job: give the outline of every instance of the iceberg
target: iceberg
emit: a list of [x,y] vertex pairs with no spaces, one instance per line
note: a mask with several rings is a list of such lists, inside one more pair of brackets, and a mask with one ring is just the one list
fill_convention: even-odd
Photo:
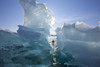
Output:
[[[19,33],[15,33],[2,30],[0,30],[0,67],[34,67],[32,66],[37,67],[46,67],[50,66],[52,61],[51,58],[52,60],[52,55],[50,53],[51,48],[50,47],[47,41],[45,40],[47,42],[43,42],[39,41],[37,37],[38,35],[38,33],[36,32],[32,32],[31,29],[27,28],[22,26],[20,29],[21,29]],[[33,40],[32,41],[30,37],[37,38],[36,41],[35,39]],[[37,34],[35,37],[34,35],[34,33]],[[28,34],[33,34],[28,36],[27,36]],[[27,38],[29,37],[30,39]],[[21,35],[20,33],[21,31]]]
[[49,31],[52,26],[55,22],[55,18],[54,17],[47,7],[46,4],[38,3],[37,4],[36,0],[19,0],[20,3],[24,9],[24,24],[22,25],[17,25],[19,26],[19,30],[18,28],[17,33],[13,33],[9,31],[5,31],[1,29],[0,30],[0,67],[47,67],[51,66],[52,62],[52,55],[50,53],[51,48],[47,40],[48,34],[49,36]]
[[57,42],[58,48],[62,50],[62,51],[66,51],[70,52],[75,59],[82,64],[83,67],[100,67],[99,60],[100,62],[100,51],[99,53],[100,49],[100,28],[99,26],[92,28],[94,27],[91,27],[84,23],[80,22],[77,22],[72,24],[68,23],[65,23],[62,28],[58,28],[56,29],[57,37]]
[[[19,26],[19,27],[18,31],[17,31],[19,35],[24,37],[26,40],[26,38],[30,40],[28,41],[32,41],[27,43],[27,40],[25,44],[24,42],[24,46],[33,49],[24,55],[28,58],[34,59],[35,63],[33,61],[33,66],[34,64],[38,65],[42,64],[43,65],[50,65],[52,67],[53,61],[56,57],[58,64],[61,63],[60,65],[61,65],[60,67],[64,66],[65,61],[67,64],[67,61],[70,65],[70,63],[74,63],[76,61],[72,59],[74,58],[68,53],[64,52],[63,52],[60,50],[58,50],[55,52],[50,53],[51,47],[48,46],[50,46],[48,42],[47,41],[47,37],[49,36],[51,28],[54,28],[51,26],[55,23],[55,19],[54,17],[47,7],[46,4],[42,3],[44,4],[36,2],[36,0],[28,0],[28,1],[26,0],[22,1],[24,0],[19,0],[20,3],[24,9],[24,22],[23,26]],[[52,55],[54,54],[57,56],[53,58]],[[78,66],[77,63],[76,66]],[[35,49],[36,48],[38,49]],[[41,64],[38,64],[39,63]]]
[[[24,9],[24,24],[22,25],[18,25],[19,29],[18,28],[17,33],[13,33],[8,30],[9,31],[0,30],[0,67],[55,67],[55,65],[57,65],[56,67],[61,67],[65,66],[70,67],[81,67],[78,62],[74,59],[74,53],[73,56],[69,53],[73,51],[70,50],[70,48],[72,49],[72,47],[71,47],[67,48],[68,49],[68,53],[66,49],[66,48],[65,44],[69,44],[74,42],[71,41],[76,40],[80,40],[86,41],[85,38],[82,38],[82,37],[87,36],[89,37],[86,37],[88,42],[84,43],[86,44],[91,41],[93,41],[92,39],[88,40],[91,35],[90,35],[92,30],[94,30],[87,26],[89,25],[87,25],[83,23],[78,23],[78,22],[74,24],[64,24],[63,28],[61,28],[57,29],[57,40],[57,44],[51,48],[49,43],[48,42],[47,37],[48,37],[50,33],[50,29],[51,29],[53,24],[55,23],[55,19],[53,15],[49,10],[46,5],[47,4],[41,3],[36,2],[36,0],[19,0],[19,1],[21,5]],[[99,36],[98,39],[94,40],[98,42]],[[78,38],[75,36],[80,36],[79,38]],[[80,41],[76,42],[78,43],[82,42]],[[74,38],[72,37],[69,36],[74,36]],[[98,33],[97,33],[98,35],[100,34]],[[54,37],[55,39],[56,37],[56,36]],[[87,33],[82,33],[85,32]],[[80,39],[80,38],[81,37],[82,39]],[[76,52],[75,54],[77,54]],[[77,58],[76,56],[75,58]],[[93,34],[94,36],[94,33]],[[94,45],[94,42],[93,43]]]
[[40,29],[44,29],[44,31],[42,33],[46,35],[50,34],[49,33],[50,27],[53,27],[51,26],[55,23],[55,19],[52,13],[51,13],[44,2],[43,4],[41,3],[36,2],[36,0],[28,0],[30,1],[24,0],[19,0],[20,3],[24,9],[24,25],[22,26],[25,26],[29,28],[34,29],[38,31]]

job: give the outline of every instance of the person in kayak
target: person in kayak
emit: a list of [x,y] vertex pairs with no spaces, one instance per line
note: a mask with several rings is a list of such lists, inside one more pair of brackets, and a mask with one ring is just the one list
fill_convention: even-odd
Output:
[[51,42],[54,47],[55,42],[53,39],[52,42]]

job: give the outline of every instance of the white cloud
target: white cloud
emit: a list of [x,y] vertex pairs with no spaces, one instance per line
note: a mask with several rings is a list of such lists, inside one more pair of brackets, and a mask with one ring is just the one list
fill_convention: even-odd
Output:
[[[66,22],[70,22],[75,21],[75,22],[81,20],[82,20],[86,19],[84,20],[92,18],[98,15],[92,14],[94,15],[90,15],[86,14],[87,15],[77,16],[66,17],[59,19],[60,18],[56,19],[57,23],[61,23],[64,22],[62,23]],[[57,20],[58,20],[58,21],[57,22]]]
[[97,22],[100,24],[100,21]]
[[100,28],[100,21],[98,21],[99,25]]
[[0,28],[1,31],[3,29],[1,28]]
[[59,19],[58,23],[59,22],[60,23],[65,22],[76,21],[84,18],[82,17],[73,17],[71,18],[67,18]]

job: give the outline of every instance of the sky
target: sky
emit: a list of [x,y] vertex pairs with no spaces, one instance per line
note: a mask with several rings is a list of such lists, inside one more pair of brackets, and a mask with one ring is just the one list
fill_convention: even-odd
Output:
[[[100,0],[37,0],[37,1],[42,3],[46,3],[48,8],[53,14],[56,20],[56,25],[55,25],[56,27],[64,25],[62,24],[64,23],[74,23],[78,21],[80,22],[84,22],[89,25],[94,27],[98,25],[98,23],[100,20]],[[18,0],[0,0],[0,28],[13,30],[14,31],[18,29],[17,25],[23,25],[24,21],[24,11],[20,4],[19,4]]]

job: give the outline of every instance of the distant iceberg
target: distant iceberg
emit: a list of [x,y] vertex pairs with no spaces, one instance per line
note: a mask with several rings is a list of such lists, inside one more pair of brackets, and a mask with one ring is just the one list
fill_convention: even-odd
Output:
[[71,53],[74,58],[76,58],[76,60],[83,64],[83,67],[100,67],[99,60],[100,62],[100,51],[99,53],[100,49],[100,28],[99,26],[95,27],[94,28],[89,26],[86,24],[82,22],[77,22],[72,24],[68,23],[65,23],[62,28],[58,28],[56,29],[57,37],[57,44],[59,48],[63,51],[67,51]]

